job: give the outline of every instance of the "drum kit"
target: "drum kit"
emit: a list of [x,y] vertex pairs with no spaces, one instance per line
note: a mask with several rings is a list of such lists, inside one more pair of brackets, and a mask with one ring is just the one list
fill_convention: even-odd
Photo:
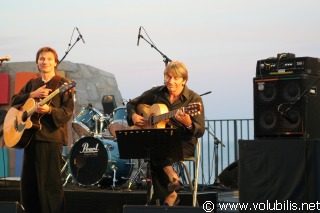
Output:
[[103,188],[113,187],[113,189],[123,185],[128,182],[128,188],[130,191],[131,184],[139,178],[142,174],[144,176],[142,169],[144,169],[140,165],[135,175],[131,178],[135,163],[132,159],[120,159],[115,130],[121,130],[130,129],[126,119],[127,113],[125,105],[115,108],[111,116],[105,116],[100,112],[89,104],[88,106],[82,109],[77,117],[72,122],[72,126],[75,131],[80,137],[72,146],[68,155],[68,159],[64,159],[64,165],[61,171],[62,176],[67,178],[63,179],[65,187],[71,177],[75,183],[81,186],[99,186]]

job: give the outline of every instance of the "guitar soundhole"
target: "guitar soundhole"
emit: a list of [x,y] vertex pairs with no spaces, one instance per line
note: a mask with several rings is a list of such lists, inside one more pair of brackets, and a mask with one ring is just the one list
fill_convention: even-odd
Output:
[[27,113],[28,112],[24,111],[22,117],[22,121],[25,122],[26,122],[26,121],[28,117]]
[[155,124],[154,121],[154,116],[151,115],[149,118],[149,126],[153,126]]

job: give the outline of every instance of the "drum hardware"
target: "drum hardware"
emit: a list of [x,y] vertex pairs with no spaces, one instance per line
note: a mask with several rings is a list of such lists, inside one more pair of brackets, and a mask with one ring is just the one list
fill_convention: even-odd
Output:
[[67,167],[68,166],[68,162],[67,160],[61,170],[61,174],[63,174],[63,173]]
[[95,115],[94,114],[93,119],[95,122],[95,135],[98,135],[99,134],[98,129],[98,124],[99,126],[98,121],[100,120],[100,116],[99,115]]
[[107,117],[101,116],[100,116],[99,120],[100,122],[100,126],[99,124],[100,129],[99,133],[102,133],[103,132],[104,122],[109,120],[110,119],[106,116]]
[[113,164],[111,168],[114,173],[113,176],[113,183],[112,187],[114,190],[115,186],[116,181],[117,183],[116,176],[116,172],[118,168],[114,165]]
[[137,171],[133,177],[131,178],[129,178],[128,189],[126,190],[131,191],[131,186],[133,183],[137,183],[139,179],[140,181],[141,179],[141,174],[145,180],[146,178],[146,177],[143,173],[142,169],[146,166],[147,166],[147,162],[145,161],[144,160],[142,164],[140,164],[140,158],[138,162],[139,163],[139,167]]
[[63,186],[64,188],[67,184],[70,178],[72,177],[70,173],[69,173],[67,177],[66,178],[65,183],[64,181]]
[[71,177],[71,175],[68,171],[67,169],[68,167],[68,163],[69,165],[68,161],[67,156],[63,156],[62,158],[64,163],[65,162],[61,170],[61,174],[63,177],[64,173],[67,174],[68,174],[64,181],[63,186],[64,187],[65,187]]

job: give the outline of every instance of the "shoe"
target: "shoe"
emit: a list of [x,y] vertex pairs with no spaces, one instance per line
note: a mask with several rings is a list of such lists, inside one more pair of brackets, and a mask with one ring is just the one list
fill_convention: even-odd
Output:
[[167,187],[168,191],[175,191],[179,189],[180,189],[180,183],[179,179],[172,178],[174,179],[169,183]]
[[[173,204],[173,206],[178,206],[180,202],[180,198],[178,194]],[[170,205],[166,202],[164,202],[164,206],[168,206]]]

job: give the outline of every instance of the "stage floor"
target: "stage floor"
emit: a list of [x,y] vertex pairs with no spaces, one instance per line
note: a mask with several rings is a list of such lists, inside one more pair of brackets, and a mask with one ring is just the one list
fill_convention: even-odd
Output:
[[[68,213],[100,213],[104,212],[121,213],[124,211],[124,206],[141,205],[145,205],[147,201],[147,194],[146,185],[132,184],[129,190],[127,183],[113,189],[110,187],[103,188],[96,186],[80,186],[72,182],[66,184],[64,188],[65,190],[65,196]],[[226,203],[237,203],[239,200],[239,194],[237,190],[227,190],[227,189],[215,186],[205,186],[199,185],[198,196],[199,208],[202,208],[203,203],[208,202],[208,201],[217,204]],[[0,178],[0,201],[7,202],[19,201],[20,192],[19,185],[20,183],[19,178]],[[186,185],[185,187],[181,189],[179,193],[181,201],[179,206],[183,206],[190,207],[192,204],[192,196],[190,191]],[[230,210],[232,209],[223,210],[218,208],[216,212],[239,212],[236,210]],[[153,199],[151,203],[152,206],[157,205]]]

